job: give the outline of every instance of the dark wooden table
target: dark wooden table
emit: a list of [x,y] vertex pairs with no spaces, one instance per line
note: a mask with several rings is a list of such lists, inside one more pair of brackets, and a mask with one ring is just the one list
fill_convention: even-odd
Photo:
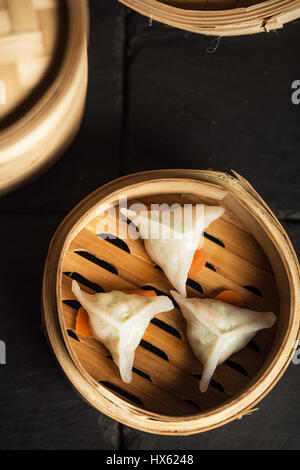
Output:
[[259,411],[214,431],[189,437],[162,437],[139,432],[119,425],[88,406],[67,383],[53,358],[40,328],[40,296],[43,267],[50,240],[58,224],[75,204],[97,187],[118,176],[135,171],[159,168],[209,168],[228,171],[234,169],[250,181],[275,212],[287,230],[298,253],[300,249],[299,179],[300,173],[300,107],[291,103],[291,83],[300,77],[299,43],[300,39],[299,21],[289,24],[281,31],[245,37],[223,38],[214,54],[206,50],[215,44],[213,39],[177,30],[155,23],[150,27],[147,19],[135,13],[129,13],[115,0],[91,0],[91,31],[89,49],[89,86],[85,116],[78,136],[60,161],[46,174],[27,187],[0,199],[1,235],[1,287],[0,338],[7,344],[7,364],[0,367],[0,449],[113,449],[120,445],[129,449],[292,449],[300,447],[300,366],[290,365],[280,382],[259,405]]

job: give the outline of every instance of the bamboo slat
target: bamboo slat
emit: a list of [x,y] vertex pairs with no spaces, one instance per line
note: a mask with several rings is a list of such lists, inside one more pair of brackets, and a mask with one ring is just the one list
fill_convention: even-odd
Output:
[[300,16],[300,0],[269,0],[265,1],[259,0],[119,0],[120,2],[146,16],[150,18],[150,23],[154,20],[182,29],[202,34],[218,36],[232,36],[248,34],[253,34],[261,32],[268,32],[272,30],[282,28],[285,23],[292,21]]

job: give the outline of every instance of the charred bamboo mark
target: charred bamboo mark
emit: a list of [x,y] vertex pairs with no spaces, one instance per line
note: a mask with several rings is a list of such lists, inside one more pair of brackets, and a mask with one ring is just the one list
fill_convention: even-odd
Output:
[[80,309],[81,305],[77,300],[70,299],[66,299],[62,301],[62,302],[75,310],[79,311],[78,310]]
[[179,308],[178,305],[171,295],[162,291],[157,288],[147,284],[147,285],[141,287],[142,290],[152,290],[156,292],[157,296],[166,296],[173,302],[174,306],[174,307]]
[[133,372],[147,380],[151,382],[152,382],[152,380],[150,376],[142,371],[134,367],[132,368]]
[[185,402],[191,405],[199,410],[201,410],[200,406],[195,402],[189,399],[184,399]]
[[158,265],[153,266],[158,270],[162,272],[163,271],[161,267]]
[[78,337],[75,332],[70,329],[67,329],[67,332],[70,337],[79,342],[80,342]]
[[247,285],[242,287],[244,287],[244,288],[253,293],[261,297],[262,299],[263,297],[263,296],[261,292],[257,287],[251,285]]
[[131,253],[129,248],[126,242],[122,239],[121,239],[114,235],[109,233],[101,233],[96,235],[98,236],[98,237],[108,242],[117,247],[130,254]]
[[261,354],[261,351],[257,344],[252,340],[247,344],[246,348],[247,347],[252,350],[256,352]]
[[151,285],[148,284],[141,287],[142,290],[155,291],[157,295],[158,296],[167,295],[166,293]]
[[180,308],[178,304],[171,295],[168,295],[168,297],[172,300],[174,307],[175,308],[179,310],[180,310]]
[[145,408],[145,406],[143,402],[139,398],[127,391],[112,383],[108,381],[100,381],[99,383],[101,384],[113,392],[117,393],[121,396],[134,404],[143,408]]
[[139,232],[139,231],[137,227],[130,219],[126,218],[127,219],[121,219],[123,220],[130,226],[131,226],[137,231],[135,232]]
[[225,391],[222,385],[218,382],[212,379],[211,378],[210,385],[211,386],[216,389],[222,392],[223,393],[225,393]]
[[204,237],[215,243],[224,248],[225,248],[225,244],[219,239],[206,232],[204,232]]
[[[217,390],[218,390],[227,395],[225,391],[225,390],[221,384],[213,379],[211,379],[209,385]],[[199,374],[194,375],[193,373],[193,377],[197,377],[200,381],[202,376],[203,375]]]
[[[134,367],[132,369],[133,372],[147,380],[151,382],[152,382],[152,380],[150,376],[142,371]],[[111,355],[107,355],[109,356],[105,356],[112,361],[113,361],[113,359]]]
[[216,268],[211,263],[207,262],[206,262],[205,266],[215,272],[216,272]]
[[87,251],[81,250],[76,250],[75,253],[80,256],[95,264],[108,271],[114,274],[118,275],[118,271],[115,266],[104,260],[103,260],[92,254]]
[[194,289],[203,294],[204,294],[204,291],[201,285],[195,281],[189,278],[188,277],[186,285],[187,284],[190,287]]
[[169,362],[169,359],[167,355],[164,351],[157,347],[153,345],[147,341],[143,339],[142,339],[140,343],[140,346],[152,353],[156,355]]
[[76,272],[64,272],[64,274],[72,279],[77,281],[86,287],[92,290],[97,293],[102,293],[106,291],[98,284],[90,281],[83,276]]
[[151,321],[151,323],[152,323],[163,330],[172,335],[180,339],[181,339],[181,336],[177,329],[176,329],[163,321],[157,318],[153,318]]
[[237,371],[247,377],[249,377],[247,370],[242,366],[234,361],[227,359],[224,363],[229,367]]

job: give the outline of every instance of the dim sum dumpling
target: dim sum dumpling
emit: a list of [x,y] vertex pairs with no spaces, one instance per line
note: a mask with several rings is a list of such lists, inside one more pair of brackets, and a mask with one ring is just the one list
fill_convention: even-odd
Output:
[[217,366],[223,363],[229,356],[245,347],[259,330],[272,327],[276,321],[276,316],[271,312],[260,312],[234,306],[215,299],[186,298],[174,291],[170,292],[179,306],[187,323],[187,337],[193,351],[196,356],[203,364],[203,373],[200,382],[200,391],[205,392]]
[[95,338],[104,344],[110,352],[115,363],[119,368],[121,377],[124,382],[130,383],[132,379],[132,369],[136,349],[139,344],[150,321],[156,314],[172,310],[174,307],[172,301],[166,296],[160,296],[146,297],[135,294],[127,294],[123,292],[115,290],[110,292],[91,295],[81,290],[77,282],[73,280],[72,287],[73,293],[82,306],[87,312],[89,316],[89,324]]
[[134,211],[123,208],[120,210],[124,215],[133,221],[138,228],[141,236],[144,240],[145,249],[153,261],[160,266],[175,289],[186,297],[186,283],[188,275],[194,256],[196,250],[201,248],[203,244],[203,232],[210,224],[224,213],[224,208],[217,206],[209,206],[203,205],[182,207],[178,205],[178,208],[167,210]]

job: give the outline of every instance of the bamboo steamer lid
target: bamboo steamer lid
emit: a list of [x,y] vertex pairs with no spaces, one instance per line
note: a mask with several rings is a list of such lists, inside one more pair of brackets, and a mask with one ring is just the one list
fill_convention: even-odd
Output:
[[300,0],[271,0],[267,1],[255,0],[118,0],[122,3],[136,11],[149,17],[151,21],[153,19],[178,28],[202,34],[220,36],[232,36],[265,32],[280,28],[286,23],[292,21],[300,16]]
[[[116,420],[141,430],[159,434],[184,435],[206,431],[253,412],[256,405],[274,386],[290,362],[299,333],[300,313],[300,286],[298,261],[287,235],[273,213],[245,179],[213,171],[181,170],[158,170],[126,176],[101,187],[80,203],[67,217],[58,229],[50,245],[44,273],[42,301],[44,329],[57,360],[68,378],[81,395],[94,407]],[[167,294],[171,287],[167,279],[146,254],[142,240],[120,239],[116,214],[104,215],[108,205],[116,206],[120,196],[126,196],[129,201],[151,203],[195,202],[223,206],[226,210],[223,216],[214,222],[205,233],[204,249],[208,263],[195,279],[187,283],[188,297],[203,296],[213,297],[221,290],[230,289],[240,293],[246,307],[263,311],[274,311],[278,318],[276,326],[258,333],[250,344],[216,369],[208,391],[202,395],[199,391],[199,376],[202,372],[202,366],[192,353],[185,334],[185,323],[179,310],[158,314],[150,324],[136,353],[132,381],[129,385],[122,382],[118,370],[105,347],[95,340],[75,334],[75,322],[79,306],[71,291],[72,279],[76,279],[84,290],[92,293],[116,289],[153,288]],[[117,237],[114,241],[105,239],[102,233],[111,233]]]
[[87,84],[87,46],[88,10],[86,0],[0,0],[0,90],[1,94],[0,107],[0,193],[5,193],[32,177],[52,163],[67,146],[76,133],[83,113]]

